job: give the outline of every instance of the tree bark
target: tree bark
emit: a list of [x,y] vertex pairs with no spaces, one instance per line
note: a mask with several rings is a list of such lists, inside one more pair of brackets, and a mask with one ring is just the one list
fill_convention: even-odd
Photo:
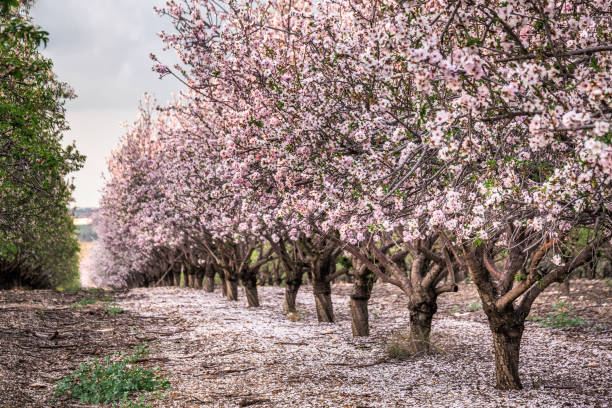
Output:
[[569,296],[570,294],[570,278],[568,275],[564,281],[563,280],[562,294],[566,296]]
[[212,265],[208,264],[206,264],[204,274],[203,289],[207,292],[211,293],[214,292],[215,284],[215,270]]
[[182,287],[186,287],[187,285],[187,275],[184,270],[185,269],[181,267],[181,268],[179,272],[179,286]]
[[296,303],[296,299],[299,289],[301,285],[301,275],[300,278],[288,281],[285,289],[285,296],[284,309],[285,313],[297,313]]
[[198,265],[195,271],[194,277],[195,281],[194,287],[198,289],[202,289],[203,279],[203,278],[205,274],[205,266],[203,265]]
[[237,301],[238,299],[238,282],[236,277],[234,276],[227,276],[228,274],[226,273],[226,296],[228,300],[233,301]]
[[163,283],[163,286],[172,286],[173,282],[173,275],[172,271],[168,271],[170,272],[167,272],[162,283]]
[[243,279],[243,284],[245,288],[245,293],[247,298],[247,302],[249,307],[259,307],[260,305],[258,296],[257,285],[257,281],[256,274],[251,274],[254,276],[249,276]]
[[223,297],[227,297],[227,283],[225,271],[222,268],[218,267],[217,270],[221,280],[222,295]]
[[496,388],[503,390],[517,390],[522,389],[518,368],[519,364],[520,344],[525,324],[509,318],[504,319],[493,317],[489,317],[490,325],[493,336],[493,343],[495,355],[496,381]]
[[172,272],[173,278],[173,286],[178,287],[180,286],[180,277],[181,273],[179,268],[178,271],[175,267]]
[[320,254],[318,258],[312,263],[312,271],[311,276],[314,296],[315,300],[317,316],[319,322],[324,322],[333,323],[334,321],[333,306],[331,296],[331,285],[327,278],[335,271],[335,258],[328,254]]
[[333,306],[331,296],[331,284],[324,279],[323,280],[319,279],[313,273],[313,291],[315,300],[317,316],[319,322],[333,323],[334,321]]
[[435,295],[432,290],[427,291],[416,291],[411,298],[409,306],[410,322],[410,334],[409,339],[415,353],[427,353],[430,349],[430,339],[432,319],[437,310],[437,300]]
[[365,269],[365,273],[358,273],[355,277],[353,285],[353,289],[350,298],[351,323],[353,336],[369,336],[369,326],[368,303],[370,298],[374,280],[373,274],[369,271]]

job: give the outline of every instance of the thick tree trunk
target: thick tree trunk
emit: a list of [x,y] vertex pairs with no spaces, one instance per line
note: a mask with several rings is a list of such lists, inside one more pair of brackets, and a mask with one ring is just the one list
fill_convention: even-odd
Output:
[[164,287],[169,286],[171,281],[170,274],[171,273],[163,274],[162,272],[162,274],[158,280],[160,281],[159,284],[159,286],[163,286]]
[[326,281],[324,276],[322,280],[317,278],[315,274],[313,274],[313,291],[315,300],[317,316],[319,322],[333,323],[334,321],[333,306],[331,296],[331,287],[330,283]]
[[351,323],[353,336],[369,336],[369,327],[368,304],[370,297],[374,279],[373,274],[366,270],[365,273],[360,274],[355,277],[353,285],[353,289],[350,298]]
[[180,278],[181,274],[180,269],[175,269],[172,271],[173,279],[173,286],[178,287],[180,286]]
[[563,283],[562,292],[563,295],[568,296],[570,295],[570,277],[568,276],[564,281]]
[[227,299],[231,301],[237,301],[238,299],[238,282],[236,277],[234,276],[227,276],[227,273],[226,276],[226,289],[227,287],[226,295]]
[[218,267],[217,270],[220,277],[221,282],[222,294],[223,297],[227,297],[227,283],[225,271],[222,268]]
[[505,319],[494,317],[489,317],[490,326],[493,336],[493,343],[495,355],[496,379],[496,388],[503,390],[518,390],[523,388],[519,376],[519,362],[520,344],[525,324],[510,318]]
[[410,300],[409,308],[410,320],[410,334],[409,339],[415,353],[427,353],[430,349],[430,338],[432,319],[437,310],[437,300],[433,290],[423,290],[414,292]]
[[214,292],[215,284],[214,277],[215,279],[215,269],[209,264],[208,263],[205,267],[203,286],[203,287],[205,291],[210,293]]
[[205,266],[202,265],[198,265],[195,269],[194,279],[195,279],[194,287],[198,289],[202,289],[203,280],[205,273]]
[[245,293],[247,298],[247,302],[249,307],[259,307],[260,305],[259,301],[257,287],[256,276],[254,273],[253,276],[250,276],[243,280],[243,284],[245,288]]
[[301,284],[301,279],[298,281],[293,281],[287,282],[287,285],[285,289],[285,296],[284,309],[285,313],[297,313],[296,300],[297,295]]
[[327,279],[335,270],[335,258],[327,254],[321,254],[313,263],[311,276],[318,320],[320,322],[334,323],[333,306],[331,296],[331,284]]

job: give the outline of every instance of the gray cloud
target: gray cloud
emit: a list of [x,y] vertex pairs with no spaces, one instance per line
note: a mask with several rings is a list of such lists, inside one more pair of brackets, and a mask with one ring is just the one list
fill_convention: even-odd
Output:
[[66,142],[76,141],[78,149],[87,156],[86,166],[75,176],[75,197],[77,206],[96,206],[99,198],[99,191],[103,184],[102,174],[106,166],[106,159],[122,134],[121,123],[134,121],[138,104],[145,92],[153,93],[161,103],[169,99],[172,93],[179,89],[178,82],[169,78],[162,80],[151,70],[152,64],[148,56],[150,52],[156,53],[161,59],[170,64],[177,60],[171,52],[161,52],[162,44],[156,33],[171,29],[169,22],[152,11],[154,5],[160,6],[164,4],[164,0],[38,0],[31,13],[37,24],[50,33],[50,42],[42,53],[53,59],[56,72],[60,80],[70,83],[79,97],[67,104],[67,117],[72,128],[65,137]]

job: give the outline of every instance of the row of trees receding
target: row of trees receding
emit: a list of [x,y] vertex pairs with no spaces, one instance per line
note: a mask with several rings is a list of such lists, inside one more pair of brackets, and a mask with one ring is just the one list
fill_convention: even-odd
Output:
[[54,287],[78,277],[77,261],[79,249],[70,212],[68,206],[71,200],[72,187],[67,180],[67,175],[81,167],[84,159],[72,145],[62,147],[62,133],[68,129],[64,113],[64,102],[74,96],[72,90],[64,83],[58,81],[52,71],[52,61],[40,55],[39,47],[47,42],[47,33],[33,24],[28,16],[28,3],[15,0],[1,0],[0,5],[0,288],[4,289],[19,286],[41,288]]
[[408,298],[412,343],[426,351],[438,296],[457,289],[457,281],[467,274],[477,287],[493,335],[497,388],[521,389],[518,372],[519,350],[525,320],[534,301],[549,285],[592,261],[611,236],[612,118],[612,6],[604,1],[559,2],[537,1],[415,1],[285,0],[253,2],[185,0],[171,2],[158,12],[172,21],[176,31],[160,35],[168,47],[176,50],[182,64],[169,68],[154,55],[156,73],[178,79],[187,89],[165,107],[148,101],[109,162],[109,177],[101,204],[99,226],[102,239],[96,266],[98,280],[109,285],[162,284],[182,269],[210,289],[212,273],[221,274],[228,299],[236,299],[237,283],[242,280],[250,306],[257,306],[256,274],[281,269],[286,285],[286,310],[295,310],[295,296],[306,272],[310,278],[319,321],[334,321],[330,282],[348,272],[352,277],[351,313],[355,335],[368,334],[367,305],[374,279],[398,286]]

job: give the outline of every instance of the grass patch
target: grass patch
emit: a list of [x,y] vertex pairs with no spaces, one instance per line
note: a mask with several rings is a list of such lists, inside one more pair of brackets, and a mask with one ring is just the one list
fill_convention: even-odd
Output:
[[529,316],[528,319],[535,322],[541,327],[554,328],[563,328],[579,326],[587,322],[576,315],[572,304],[567,301],[562,301],[553,305],[552,308],[553,314],[547,317]]
[[477,311],[482,310],[482,305],[479,301],[475,301],[473,302],[467,306],[467,310],[472,311]]
[[446,354],[446,350],[441,346],[430,340],[429,349],[424,352],[421,347],[417,347],[413,339],[411,338],[409,333],[394,333],[385,340],[383,349],[388,358],[393,359],[403,360],[408,358],[425,354]]
[[91,294],[97,295],[104,294],[105,292],[105,290],[101,288],[95,288],[91,287],[93,288],[88,288],[85,290],[89,293],[93,293]]
[[118,315],[119,314],[124,313],[124,310],[122,308],[115,304],[107,304],[109,305],[105,306],[104,311],[108,314],[112,316]]
[[71,304],[72,307],[77,308],[81,308],[87,305],[93,304],[97,302],[98,302],[99,299],[86,296],[86,297],[78,301]]
[[87,305],[95,304],[100,301],[111,302],[114,300],[112,296],[102,289],[94,288],[86,289],[86,293],[85,297],[78,301],[71,304],[71,306],[77,308],[81,308]]
[[385,353],[389,358],[402,360],[411,357],[413,353],[410,346],[409,334],[396,334],[390,338],[385,341],[384,348]]
[[137,360],[146,357],[149,352],[145,345],[134,348],[131,354],[122,353],[107,357],[101,360],[94,359],[81,364],[72,374],[55,383],[53,400],[65,395],[78,400],[84,404],[111,404],[116,407],[123,407],[143,408],[149,406],[146,401],[152,398],[159,397],[162,392],[171,388],[166,378],[156,374],[157,368],[150,370],[136,366]]
[[301,320],[301,316],[299,312],[291,312],[287,313],[287,319],[292,322],[296,322]]

